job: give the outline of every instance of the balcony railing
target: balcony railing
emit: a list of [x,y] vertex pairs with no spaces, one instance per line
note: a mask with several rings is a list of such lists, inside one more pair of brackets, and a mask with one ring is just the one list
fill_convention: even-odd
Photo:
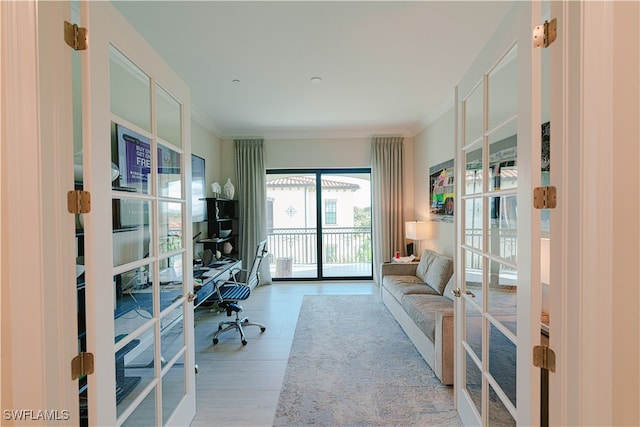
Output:
[[[371,238],[371,227],[337,227],[335,228],[322,228],[322,264],[372,263]],[[286,258],[291,259],[293,264],[317,264],[317,247],[318,237],[316,228],[273,228],[268,235],[268,243],[270,264],[274,264],[278,258]]]
[[[516,261],[517,255],[517,230],[511,228],[507,229],[503,228],[497,229],[493,228],[489,230],[489,252],[504,259],[512,261]],[[482,229],[476,228],[468,228],[465,233],[465,241],[466,245],[482,250],[483,235]],[[468,269],[482,269],[482,261],[483,257],[479,254],[472,252],[467,252],[465,267]],[[512,270],[507,267],[503,267],[503,269]]]

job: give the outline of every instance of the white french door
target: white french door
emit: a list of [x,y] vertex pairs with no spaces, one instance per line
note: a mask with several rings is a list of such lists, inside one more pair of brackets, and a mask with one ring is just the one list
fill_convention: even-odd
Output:
[[539,3],[517,3],[499,26],[457,88],[458,135],[456,147],[456,189],[461,207],[456,216],[457,275],[461,290],[456,309],[456,372],[455,385],[458,410],[465,425],[539,425],[539,399],[540,373],[531,363],[532,346],[540,342],[540,213],[532,207],[532,187],[540,185],[540,51],[532,49],[531,30],[539,18]]
[[80,5],[80,26],[88,28],[89,49],[81,54],[82,80],[83,188],[92,194],[91,213],[84,215],[84,246],[86,289],[86,350],[95,355],[95,374],[89,375],[86,394],[89,425],[188,425],[195,413],[195,384],[193,318],[193,306],[188,297],[192,290],[192,268],[190,188],[190,93],[188,88],[109,2],[82,1]]

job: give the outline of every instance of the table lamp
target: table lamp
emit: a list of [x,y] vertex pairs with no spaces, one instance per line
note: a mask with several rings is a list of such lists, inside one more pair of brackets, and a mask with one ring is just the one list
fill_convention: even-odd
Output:
[[407,239],[411,239],[415,242],[414,253],[416,253],[419,258],[420,256],[420,241],[429,238],[429,230],[428,223],[424,221],[406,221],[405,224],[405,234]]

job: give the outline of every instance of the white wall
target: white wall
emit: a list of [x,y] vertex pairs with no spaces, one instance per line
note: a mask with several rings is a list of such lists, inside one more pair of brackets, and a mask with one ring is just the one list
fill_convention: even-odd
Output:
[[[221,140],[196,120],[192,120],[191,125],[191,145],[192,153],[205,159],[205,191],[206,197],[212,197],[211,183],[217,181],[223,186],[221,171],[222,156],[221,155]],[[206,221],[199,223],[194,223],[192,232],[194,236],[202,232],[199,238],[203,238],[208,235],[208,229]],[[194,246],[194,257],[204,249],[202,244],[196,243]]]
[[[411,210],[407,212],[407,220],[429,220],[429,168],[440,163],[453,159],[454,155],[455,121],[453,106],[446,111],[432,122],[420,133],[415,137],[413,162],[414,168],[412,180],[414,184],[413,197],[414,202],[413,209],[413,218]],[[454,224],[436,221],[430,221],[430,237],[427,241],[421,242],[421,249],[428,248],[452,257],[454,252]]]
[[362,138],[360,139],[332,139],[280,140],[267,140],[265,144],[265,161],[267,169],[288,168],[318,168],[359,167],[371,167],[371,138]]
[[223,186],[221,175],[221,142],[219,138],[195,120],[192,120],[191,125],[192,143],[191,147],[192,153],[205,159],[206,193],[206,197],[212,197],[211,183],[217,181]]

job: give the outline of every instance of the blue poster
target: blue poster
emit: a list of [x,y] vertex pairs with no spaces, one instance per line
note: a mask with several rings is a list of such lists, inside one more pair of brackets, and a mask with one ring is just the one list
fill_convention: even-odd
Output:
[[122,126],[117,125],[117,131],[119,158],[119,164],[121,179],[120,186],[126,187],[147,193],[148,189],[149,176],[151,172],[151,164],[152,164],[149,139],[141,135]]

